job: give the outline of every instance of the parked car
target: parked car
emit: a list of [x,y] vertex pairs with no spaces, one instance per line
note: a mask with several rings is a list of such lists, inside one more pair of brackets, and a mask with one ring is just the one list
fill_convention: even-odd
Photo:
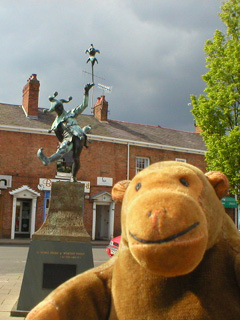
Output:
[[118,237],[113,238],[110,242],[106,249],[107,254],[111,257],[116,253],[119,247],[120,242],[121,240],[121,236],[116,236]]

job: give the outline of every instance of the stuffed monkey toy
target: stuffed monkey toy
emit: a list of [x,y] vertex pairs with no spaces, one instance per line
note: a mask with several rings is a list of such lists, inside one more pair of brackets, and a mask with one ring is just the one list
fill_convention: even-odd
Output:
[[87,271],[69,280],[56,289],[29,313],[27,320],[88,320],[93,319],[134,320],[240,320],[240,235],[232,220],[226,213],[220,199],[228,192],[228,180],[224,174],[217,172],[202,173],[199,169],[189,164],[172,161],[166,161],[153,164],[136,175],[132,181],[120,181],[113,187],[112,196],[114,200],[122,202],[121,220],[122,236],[118,253],[105,264]]

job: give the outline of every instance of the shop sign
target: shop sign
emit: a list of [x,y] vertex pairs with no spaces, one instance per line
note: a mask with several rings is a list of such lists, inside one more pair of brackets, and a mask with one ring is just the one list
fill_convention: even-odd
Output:
[[100,186],[113,186],[113,179],[108,177],[97,177],[97,185]]
[[6,175],[0,175],[0,189],[4,189],[11,188],[12,186],[12,176]]
[[[38,189],[42,191],[49,191],[51,190],[52,182],[62,181],[66,181],[67,180],[56,179],[52,179],[40,178],[39,180]],[[79,182],[83,184],[84,184],[84,193],[90,193],[90,181],[77,181]]]
[[238,203],[237,202],[234,198],[230,197],[226,197],[221,200],[225,208],[236,208],[238,207]]

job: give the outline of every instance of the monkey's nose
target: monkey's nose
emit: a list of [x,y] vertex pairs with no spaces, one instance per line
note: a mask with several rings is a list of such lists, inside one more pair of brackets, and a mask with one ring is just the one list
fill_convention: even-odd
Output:
[[151,217],[152,225],[153,223],[153,228],[158,228],[159,222],[160,219],[168,213],[166,209],[167,208],[162,208],[160,209],[154,210],[150,210],[147,214],[150,219]]

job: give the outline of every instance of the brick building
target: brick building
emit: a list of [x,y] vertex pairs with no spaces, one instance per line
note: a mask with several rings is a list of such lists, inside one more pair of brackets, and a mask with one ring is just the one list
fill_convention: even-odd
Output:
[[[165,160],[172,160],[185,161],[205,171],[204,153],[206,149],[201,137],[198,133],[190,132],[185,132],[154,126],[117,121],[108,119],[108,104],[102,95],[97,101],[93,110],[93,115],[79,115],[78,120],[80,126],[91,125],[92,129],[88,137],[91,141],[89,148],[82,151],[81,158],[81,168],[78,173],[78,181],[82,181],[85,185],[84,222],[87,230],[93,239],[107,239],[120,234],[120,206],[113,203],[111,196],[111,189],[114,183],[120,180],[131,179],[137,171],[154,162]],[[31,237],[32,233],[40,227],[46,217],[49,201],[52,181],[69,179],[68,170],[71,164],[68,156],[60,162],[44,167],[36,155],[38,149],[42,146],[47,157],[55,153],[58,142],[54,134],[47,132],[55,118],[55,114],[44,114],[43,109],[38,108],[39,82],[36,75],[32,75],[23,89],[23,105],[0,104],[0,237],[10,238],[23,237]],[[90,106],[86,112],[90,112]]]

